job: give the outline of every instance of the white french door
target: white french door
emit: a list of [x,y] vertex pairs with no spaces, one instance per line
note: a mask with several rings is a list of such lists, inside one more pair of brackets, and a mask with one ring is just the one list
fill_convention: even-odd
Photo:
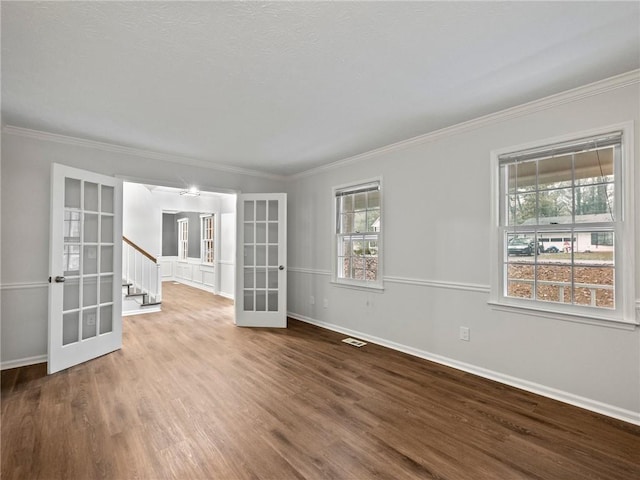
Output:
[[50,228],[50,267],[48,355],[48,370],[50,374],[122,348],[122,277],[121,268],[122,232],[122,180],[58,164],[52,164]]
[[237,237],[238,246],[237,251],[235,318],[236,325],[251,327],[274,327],[283,328],[287,327],[286,306],[287,277],[286,266],[287,247],[286,242],[286,193],[276,194],[250,194],[238,195],[237,206],[237,216],[238,220]]

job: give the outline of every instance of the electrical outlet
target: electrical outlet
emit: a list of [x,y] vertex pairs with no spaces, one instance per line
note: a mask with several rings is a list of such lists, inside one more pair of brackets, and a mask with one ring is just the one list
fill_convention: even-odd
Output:
[[315,298],[314,296],[310,296],[310,303],[311,305],[315,305]]
[[323,306],[324,308],[328,308],[329,304],[328,299],[325,298],[323,301]]
[[459,338],[464,341],[470,341],[470,329],[467,327],[463,327],[461,326],[459,330]]

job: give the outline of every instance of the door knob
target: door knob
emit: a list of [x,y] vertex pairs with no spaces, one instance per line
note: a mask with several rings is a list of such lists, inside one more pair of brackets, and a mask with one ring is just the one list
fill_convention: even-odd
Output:
[[58,283],[62,283],[66,280],[64,276],[56,276],[55,278],[55,282]]
[[286,268],[282,265],[280,265],[279,268],[279,270],[283,270]]

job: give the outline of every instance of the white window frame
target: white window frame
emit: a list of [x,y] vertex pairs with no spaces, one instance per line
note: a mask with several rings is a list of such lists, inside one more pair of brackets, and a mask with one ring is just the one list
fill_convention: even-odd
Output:
[[[369,290],[381,291],[384,290],[383,274],[383,254],[384,248],[383,244],[384,228],[383,184],[381,176],[375,178],[353,182],[333,187],[332,192],[332,222],[331,226],[333,234],[332,249],[332,285],[341,286]],[[376,237],[378,246],[378,259],[376,280],[362,280],[340,277],[339,274],[339,255],[341,239],[344,236],[338,232],[338,222],[339,215],[337,198],[339,193],[369,186],[374,184],[378,184],[380,207],[380,213],[378,230],[374,232],[362,232],[362,234]]]
[[182,218],[177,220],[178,228],[178,261],[187,261],[188,257],[188,218]]
[[[634,133],[633,122],[627,122],[584,131],[525,144],[498,149],[491,152],[491,246],[490,250],[491,270],[491,287],[489,303],[496,309],[529,314],[548,318],[624,328],[633,328],[639,324],[636,311],[635,272],[635,212],[634,187],[635,183],[634,162]],[[503,266],[505,246],[504,226],[501,226],[500,177],[500,157],[510,153],[547,147],[553,145],[606,134],[613,132],[622,132],[621,158],[615,174],[616,219],[614,223],[615,247],[614,257],[615,265],[615,288],[616,308],[612,310],[508,297],[504,293],[504,270]],[[558,225],[558,229],[562,231],[562,225]]]
[[[204,265],[214,265],[215,261],[216,253],[215,241],[216,237],[216,218],[215,214],[206,214],[200,215],[201,229],[201,263]],[[206,256],[208,242],[211,247],[211,261],[207,261]],[[211,230],[212,234],[210,239],[206,236],[207,232],[206,224],[211,223]]]

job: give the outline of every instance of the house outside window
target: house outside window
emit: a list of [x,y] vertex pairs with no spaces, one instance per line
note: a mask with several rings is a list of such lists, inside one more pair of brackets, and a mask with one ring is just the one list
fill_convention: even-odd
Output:
[[215,215],[207,215],[201,217],[201,250],[202,256],[201,260],[203,264],[212,265],[214,262],[214,235]]
[[633,267],[625,268],[633,258],[621,257],[622,252],[633,252],[633,217],[630,213],[633,203],[631,154],[625,146],[630,129],[621,128],[588,136],[545,144],[521,150],[493,152],[494,184],[493,192],[496,220],[493,243],[497,251],[494,255],[497,264],[492,281],[492,303],[558,312],[594,318],[618,320],[626,323],[634,321],[633,290]]
[[178,225],[178,260],[183,261],[187,261],[188,255],[188,219],[184,218],[177,221]]
[[379,179],[334,189],[335,210],[334,279],[336,283],[363,287],[382,288],[382,207],[381,182]]

